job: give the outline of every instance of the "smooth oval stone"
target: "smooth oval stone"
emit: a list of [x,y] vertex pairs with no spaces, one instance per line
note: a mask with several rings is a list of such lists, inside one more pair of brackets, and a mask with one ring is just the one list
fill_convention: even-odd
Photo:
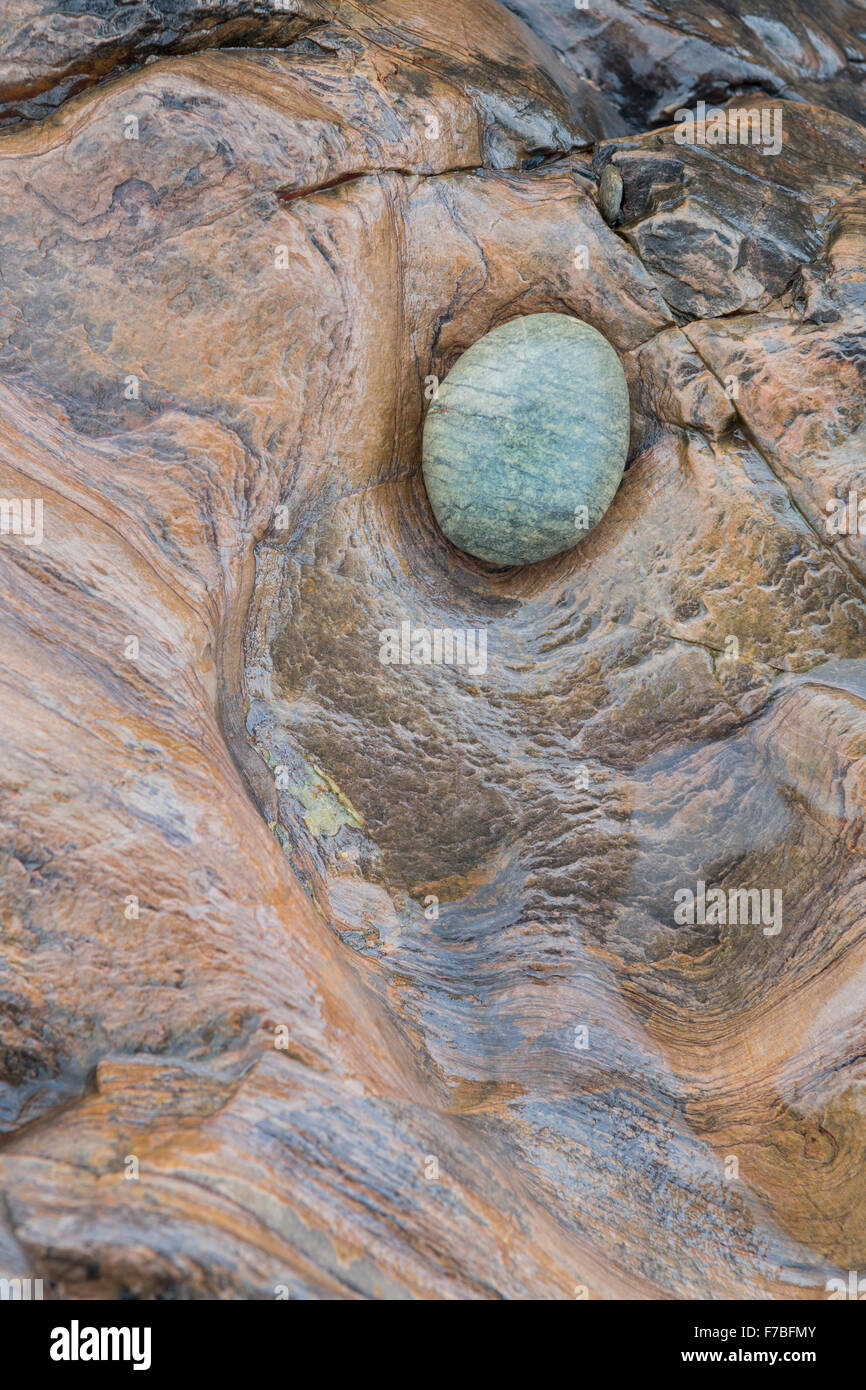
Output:
[[613,225],[618,221],[621,210],[623,194],[623,181],[619,170],[612,164],[608,164],[602,173],[599,184],[599,205],[603,216],[608,224]]
[[497,565],[519,565],[546,559],[575,545],[603,516],[618,489],[627,456],[630,425],[629,400],[625,375],[618,356],[602,334],[581,321],[555,312],[517,318],[487,333],[460,357],[430,403],[423,434],[423,475],[433,511],[443,532],[461,551]]

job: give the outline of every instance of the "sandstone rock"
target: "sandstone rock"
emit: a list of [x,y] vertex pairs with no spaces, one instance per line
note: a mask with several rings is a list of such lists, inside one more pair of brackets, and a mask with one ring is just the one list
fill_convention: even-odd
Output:
[[[20,0],[4,16],[0,156],[0,495],[44,503],[44,537],[0,534],[3,669],[0,990],[0,1258],[59,1297],[374,1298],[824,1297],[827,1278],[864,1265],[863,829],[866,708],[863,536],[829,530],[827,504],[861,485],[865,133],[853,109],[860,42],[841,0],[815,17],[785,5],[786,51],[734,4],[715,10],[684,11],[615,4],[608,23],[520,0],[537,33],[493,3],[301,3],[285,18],[254,4],[111,6]],[[497,323],[550,311],[580,319],[604,334],[626,369],[633,427],[627,468],[612,505],[581,545],[539,564],[498,574],[445,543],[422,487],[420,442],[432,384]],[[671,106],[759,85],[784,112],[783,152],[678,145]],[[782,893],[782,927],[675,920],[675,895],[698,885]],[[380,635],[405,624],[485,637],[485,665],[383,665]],[[563,15],[595,25],[584,75],[553,52]],[[599,179],[613,162],[624,182],[620,223],[599,214]],[[645,75],[666,46],[660,91]]]

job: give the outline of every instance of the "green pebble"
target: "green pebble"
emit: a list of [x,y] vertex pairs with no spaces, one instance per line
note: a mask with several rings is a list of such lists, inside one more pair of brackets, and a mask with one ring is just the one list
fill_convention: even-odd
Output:
[[542,313],[514,319],[484,335],[460,357],[430,403],[423,434],[423,476],[434,514],[443,532],[457,548],[500,567],[534,563],[571,548],[598,523],[611,503],[622,477],[629,444],[630,416],[626,378],[619,357],[601,333],[581,321],[559,313]]

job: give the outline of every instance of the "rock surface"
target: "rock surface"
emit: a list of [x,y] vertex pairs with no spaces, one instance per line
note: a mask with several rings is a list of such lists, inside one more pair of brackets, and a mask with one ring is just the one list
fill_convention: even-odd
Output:
[[620,483],[628,449],[630,421],[628,386],[617,355],[598,331],[564,314],[527,314],[489,331],[462,355],[435,394],[425,417],[421,470],[432,509],[446,537],[462,551],[498,566],[512,566],[545,560],[577,544],[603,517]]
[[[703,5],[659,95],[640,65],[683,33],[688,6],[613,4],[586,53],[616,56],[602,90],[555,57],[567,6],[516,4],[536,32],[489,0],[299,2],[279,23],[256,4],[115,6],[19,0],[5,14],[0,92],[10,124],[0,137],[0,494],[44,502],[43,541],[0,534],[3,652],[0,1096],[3,1272],[42,1276],[56,1297],[375,1298],[824,1297],[826,1280],[866,1262],[863,825],[866,790],[864,539],[827,526],[828,506],[861,488],[864,456],[866,133],[853,117],[862,44],[841,2],[762,36],[727,2],[717,34]],[[442,540],[419,477],[426,388],[496,323],[538,312],[568,313],[602,331],[624,363],[632,406],[629,465],[611,509],[577,549],[523,570],[494,574]],[[758,85],[785,97],[783,153],[676,145],[670,104]],[[380,632],[406,624],[486,635],[486,667],[380,663]],[[782,893],[781,927],[676,920],[676,894],[699,885]],[[621,220],[612,228],[599,213],[599,178],[612,164],[623,178]]]
[[571,70],[595,85],[610,100],[632,131],[670,124],[677,108],[694,106],[700,98],[712,103],[757,93],[826,106],[861,122],[866,111],[863,66],[866,61],[866,37],[860,0],[786,0],[646,0],[592,0],[582,8],[572,0],[505,0],[507,7],[543,37]]

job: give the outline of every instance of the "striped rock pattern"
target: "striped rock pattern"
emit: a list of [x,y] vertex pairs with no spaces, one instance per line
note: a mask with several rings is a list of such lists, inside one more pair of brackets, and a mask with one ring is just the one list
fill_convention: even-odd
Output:
[[[44,502],[42,542],[0,532],[0,1276],[38,1276],[55,1298],[825,1298],[828,1280],[866,1268],[866,874],[866,543],[856,525],[827,527],[834,500],[863,496],[865,134],[841,24],[853,6],[779,0],[761,52],[748,48],[752,3],[669,7],[514,0],[526,24],[491,0],[311,0],[115,5],[103,0],[14,0],[0,23],[0,497]],[[547,312],[582,321],[605,335],[628,379],[631,435],[626,471],[608,511],[579,545],[532,566],[496,571],[446,543],[421,477],[427,388],[500,323]],[[664,113],[698,82],[703,91],[765,87],[784,115],[783,152],[678,145]],[[677,914],[677,894],[781,892],[780,929]],[[475,663],[425,661],[438,636],[472,637]],[[612,165],[623,183],[616,224],[600,215],[598,187]],[[646,90],[664,49],[664,92]]]
[[496,565],[509,566],[547,559],[570,547],[597,524],[611,502],[621,479],[628,448],[630,424],[628,386],[616,353],[596,329],[561,314],[529,314],[488,332],[459,359],[432,401],[423,430],[423,476],[433,511],[446,536],[461,550]]

